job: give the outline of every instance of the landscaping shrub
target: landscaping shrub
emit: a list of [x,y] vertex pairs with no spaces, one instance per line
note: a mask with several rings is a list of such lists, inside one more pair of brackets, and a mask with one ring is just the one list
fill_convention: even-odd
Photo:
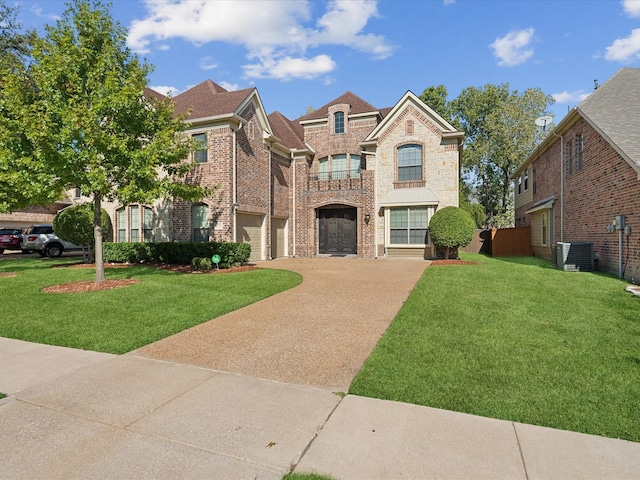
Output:
[[[64,240],[80,246],[88,246],[93,245],[95,241],[93,219],[93,204],[85,203],[68,207],[59,212],[55,217],[52,224],[54,231],[58,237]],[[101,219],[102,233],[104,241],[111,241],[113,237],[110,217],[105,209],[101,209]]]
[[205,272],[210,270],[214,267],[212,261],[210,258],[200,257],[194,257],[191,262],[191,265],[194,270],[199,271]]
[[457,248],[468,245],[472,240],[475,229],[475,222],[467,212],[462,209],[457,207],[449,206],[437,211],[433,216],[429,224],[429,230],[433,243],[436,248],[446,248],[446,259],[450,258],[450,254],[453,249],[456,252],[454,257],[457,257]]
[[104,243],[103,248],[104,262],[115,263],[160,263],[190,265],[194,258],[205,258],[210,259],[215,253],[221,257],[219,268],[227,268],[248,263],[251,251],[250,245],[246,243],[224,242],[219,243],[213,242],[157,242],[141,243],[121,242],[123,243]]

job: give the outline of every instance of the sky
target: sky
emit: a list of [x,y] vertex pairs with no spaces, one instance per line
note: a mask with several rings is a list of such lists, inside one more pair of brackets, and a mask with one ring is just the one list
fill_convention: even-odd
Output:
[[[419,96],[427,87],[444,84],[452,101],[464,88],[506,83],[515,92],[537,87],[557,100],[550,110],[557,123],[595,89],[596,82],[602,84],[622,67],[640,67],[640,0],[197,0],[114,0],[111,7],[112,17],[128,30],[127,46],[154,67],[148,85],[159,92],[176,94],[209,79],[229,90],[256,87],[268,115],[276,110],[293,120],[305,114],[310,106],[316,110],[349,90],[377,108],[392,107],[409,90]],[[65,9],[65,2],[49,0],[4,0],[9,5],[20,5],[19,18],[24,28],[36,28],[42,35],[44,24],[53,25]]]

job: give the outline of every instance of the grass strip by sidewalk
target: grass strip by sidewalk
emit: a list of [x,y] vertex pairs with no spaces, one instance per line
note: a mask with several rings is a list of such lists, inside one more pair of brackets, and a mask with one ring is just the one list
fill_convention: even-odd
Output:
[[138,284],[111,290],[84,293],[56,294],[42,293],[45,286],[95,279],[95,270],[84,268],[50,268],[55,264],[64,263],[63,259],[57,260],[33,258],[0,261],[0,272],[16,272],[15,276],[0,278],[3,312],[0,318],[0,336],[41,343],[118,354],[130,351],[298,285],[302,280],[299,274],[286,271],[264,269],[235,273],[203,274],[179,274],[144,266],[106,269],[106,279],[139,278]]
[[393,400],[502,419],[640,442],[640,299],[625,292],[626,282],[604,274],[558,271],[547,262],[533,258],[495,258],[466,254],[462,259],[480,261],[481,265],[429,267],[351,385],[350,394]]

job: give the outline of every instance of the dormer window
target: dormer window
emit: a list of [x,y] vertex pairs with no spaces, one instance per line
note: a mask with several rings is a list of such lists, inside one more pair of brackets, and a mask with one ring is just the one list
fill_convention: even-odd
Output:
[[334,133],[339,134],[340,134],[344,133],[345,129],[344,116],[344,112],[340,111],[334,113]]

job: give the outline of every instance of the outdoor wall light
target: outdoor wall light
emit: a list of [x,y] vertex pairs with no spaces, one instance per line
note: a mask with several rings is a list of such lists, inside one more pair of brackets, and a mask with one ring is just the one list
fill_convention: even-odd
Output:
[[369,224],[370,220],[370,214],[368,213],[367,212],[364,216],[364,220],[367,225]]

